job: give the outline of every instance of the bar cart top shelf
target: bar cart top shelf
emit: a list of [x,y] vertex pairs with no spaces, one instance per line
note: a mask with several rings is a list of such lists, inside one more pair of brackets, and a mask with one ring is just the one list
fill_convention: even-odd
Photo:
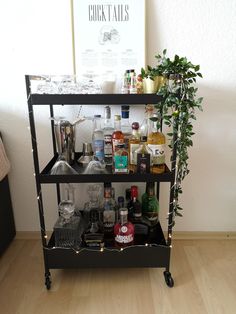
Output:
[[162,98],[162,97],[156,94],[31,94],[30,96],[32,104],[35,105],[61,104],[65,105],[78,104],[94,105],[97,104],[134,104],[138,105],[149,104],[155,104],[159,102]]

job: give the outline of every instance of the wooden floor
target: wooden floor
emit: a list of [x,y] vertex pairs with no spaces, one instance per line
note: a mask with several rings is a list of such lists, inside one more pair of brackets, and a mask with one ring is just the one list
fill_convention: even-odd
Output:
[[5,253],[0,259],[0,313],[9,314],[48,314],[74,313],[85,314],[152,314],[157,313],[202,314],[206,313],[223,314],[236,313],[236,240],[175,240],[173,246],[171,271],[175,281],[175,288],[168,288],[164,282],[162,269],[131,269],[55,270],[51,271],[52,277],[52,289],[48,292],[44,285],[43,262],[40,241],[36,240],[15,240]]

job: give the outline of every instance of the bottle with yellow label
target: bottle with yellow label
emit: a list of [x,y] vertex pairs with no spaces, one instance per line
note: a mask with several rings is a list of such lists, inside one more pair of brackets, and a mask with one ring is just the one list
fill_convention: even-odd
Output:
[[152,172],[155,173],[159,174],[165,172],[165,144],[166,142],[164,134],[159,130],[158,131],[157,121],[151,121],[151,131],[148,136],[147,142],[148,146],[152,151],[153,155],[153,163]]

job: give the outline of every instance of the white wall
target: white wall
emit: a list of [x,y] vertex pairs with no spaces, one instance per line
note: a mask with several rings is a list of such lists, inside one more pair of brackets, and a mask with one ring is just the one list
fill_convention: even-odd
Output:
[[[195,125],[194,147],[190,150],[190,175],[185,179],[182,201],[185,210],[183,218],[177,220],[176,230],[236,231],[236,213],[235,209],[236,197],[236,168],[235,164],[236,150],[236,108],[235,104],[236,94],[236,43],[235,39],[236,25],[236,2],[232,0],[223,1],[217,0],[147,0],[147,63],[153,64],[155,54],[167,48],[169,56],[176,54],[188,57],[193,63],[200,64],[204,77],[199,83],[199,95],[204,97],[204,112],[197,114],[198,119]],[[72,57],[69,1],[62,0],[40,1],[11,1],[0,2],[0,30],[1,34],[0,67],[1,71],[0,82],[0,128],[3,133],[8,154],[12,164],[10,183],[17,230],[38,230],[38,216],[33,171],[33,167],[29,133],[27,129],[28,121],[24,78],[24,74],[45,73],[72,73]],[[51,154],[48,117],[49,113],[47,109],[38,108],[36,113],[42,165],[46,162]],[[55,201],[53,197],[55,187],[47,185],[43,189],[46,193],[46,213],[49,228],[53,225],[56,215]],[[166,199],[168,187],[165,183],[162,189],[162,219],[164,222],[167,209]],[[140,118],[141,109],[137,109],[136,118]],[[77,108],[72,108],[71,112],[75,113]]]

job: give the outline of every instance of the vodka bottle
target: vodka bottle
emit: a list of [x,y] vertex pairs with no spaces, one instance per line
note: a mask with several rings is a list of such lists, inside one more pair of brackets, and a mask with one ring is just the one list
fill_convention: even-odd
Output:
[[106,106],[105,108],[104,117],[104,125],[103,129],[104,139],[104,160],[106,165],[112,165],[112,135],[114,131],[111,120],[111,110],[110,106]]
[[104,161],[104,134],[102,129],[101,128],[101,115],[94,115],[93,126],[93,132],[92,139],[94,156],[96,156],[97,157],[99,161]]

